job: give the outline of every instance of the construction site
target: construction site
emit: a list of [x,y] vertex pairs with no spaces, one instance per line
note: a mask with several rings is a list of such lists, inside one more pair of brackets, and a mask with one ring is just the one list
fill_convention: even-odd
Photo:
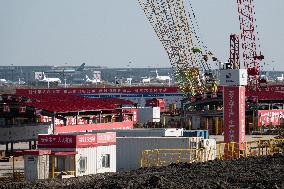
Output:
[[240,29],[239,33],[228,36],[228,61],[223,63],[201,39],[198,22],[191,1],[181,0],[137,0],[138,3],[167,54],[175,77],[174,82],[167,76],[156,76],[157,81],[166,81],[158,85],[150,85],[151,78],[144,78],[143,85],[133,86],[129,83],[125,86],[115,82],[113,86],[100,85],[79,87],[74,88],[51,86],[48,80],[47,88],[21,87],[12,92],[0,94],[0,188],[152,188],[284,188],[284,81],[272,81],[263,75],[263,62],[266,52],[261,52],[260,45],[261,41],[258,35],[255,10],[256,0],[236,0],[235,5],[238,16]]

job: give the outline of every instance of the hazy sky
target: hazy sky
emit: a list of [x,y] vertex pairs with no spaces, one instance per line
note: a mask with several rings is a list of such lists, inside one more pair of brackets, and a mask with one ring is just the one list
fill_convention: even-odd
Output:
[[[170,66],[166,53],[136,0],[0,0],[0,66],[17,65],[78,65],[83,62],[91,66],[126,67],[166,67]],[[222,61],[227,61],[229,54],[229,34],[238,33],[239,29],[236,0],[191,0],[195,10],[199,24],[202,38],[205,43]],[[284,47],[284,0],[255,0],[256,17],[261,45],[261,50],[265,57],[266,63],[270,64],[266,69],[284,70]]]

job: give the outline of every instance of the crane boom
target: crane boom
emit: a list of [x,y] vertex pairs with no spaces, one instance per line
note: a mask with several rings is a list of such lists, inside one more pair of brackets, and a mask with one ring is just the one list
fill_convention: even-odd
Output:
[[238,6],[239,20],[240,24],[241,36],[240,34],[241,40],[241,44],[243,63],[244,67],[248,70],[248,73],[249,77],[258,77],[260,73],[260,67],[258,62],[265,58],[264,57],[263,55],[257,55],[256,31],[256,28],[254,14],[254,1],[252,0],[237,0]]
[[141,7],[152,26],[168,55],[170,62],[175,74],[176,80],[182,92],[189,93],[192,95],[203,93],[206,89],[206,83],[201,79],[200,75],[201,71],[205,71],[210,69],[206,59],[208,59],[207,55],[204,55],[202,48],[196,41],[196,35],[192,35],[193,27],[190,21],[190,13],[186,11],[186,4],[185,0],[138,0]]

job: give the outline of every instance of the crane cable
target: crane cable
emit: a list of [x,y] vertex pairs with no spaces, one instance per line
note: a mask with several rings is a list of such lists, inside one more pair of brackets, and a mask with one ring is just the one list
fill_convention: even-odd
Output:
[[[188,11],[192,12],[192,19],[190,19],[190,20],[194,26],[193,29],[193,33],[195,34],[195,38],[197,39],[198,46],[199,44],[204,50],[204,56],[212,56],[213,61],[215,62],[215,63],[217,67],[219,62],[220,64],[219,58],[218,60],[215,56],[213,59],[213,54],[212,52],[208,50],[208,48],[204,43],[204,42],[201,38],[201,32],[194,10],[192,5],[191,0],[188,0],[189,8],[191,9]],[[210,71],[211,67],[207,61],[205,61],[206,67],[208,71],[209,69]],[[189,15],[191,14],[189,13],[188,13]]]

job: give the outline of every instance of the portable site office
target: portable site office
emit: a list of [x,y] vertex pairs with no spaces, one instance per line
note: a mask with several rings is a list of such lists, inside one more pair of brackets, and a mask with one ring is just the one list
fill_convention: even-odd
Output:
[[25,163],[24,162],[25,170],[25,179],[31,181],[39,179],[53,178],[59,176],[67,178],[92,174],[108,172],[116,172],[116,135],[113,131],[108,133],[74,135],[70,134],[66,135],[39,135],[38,140],[38,146],[39,150],[27,150],[23,152]]

